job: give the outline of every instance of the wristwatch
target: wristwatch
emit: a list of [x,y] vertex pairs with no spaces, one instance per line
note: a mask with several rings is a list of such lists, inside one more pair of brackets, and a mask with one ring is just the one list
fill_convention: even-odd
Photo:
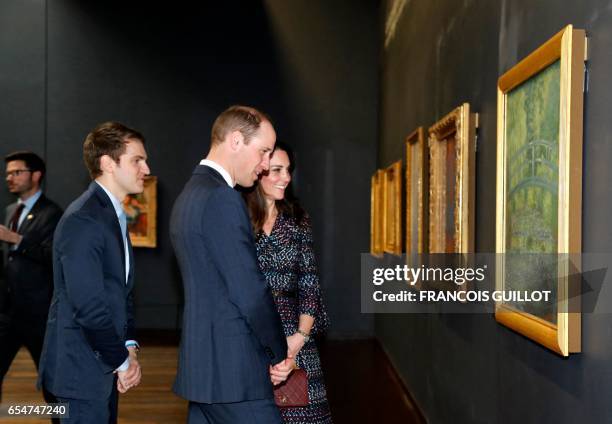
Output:
[[299,334],[303,336],[305,344],[306,343],[308,343],[310,339],[310,334],[307,333],[298,329],[297,332]]

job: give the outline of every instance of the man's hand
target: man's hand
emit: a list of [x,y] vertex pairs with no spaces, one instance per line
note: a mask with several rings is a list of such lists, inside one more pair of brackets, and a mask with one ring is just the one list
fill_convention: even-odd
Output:
[[120,378],[118,378],[117,381],[117,389],[119,393],[126,393],[128,390],[122,383]]
[[9,243],[13,244],[17,244],[21,242],[22,238],[22,236],[16,232],[10,230],[5,226],[4,225],[0,225],[0,241],[8,242]]
[[137,359],[136,349],[129,347],[129,360],[130,358],[129,368],[125,371],[119,371],[118,373],[117,388],[120,393],[124,393],[133,387],[137,386],[140,382],[142,374],[141,373],[141,368]]
[[296,364],[294,358],[287,358],[274,366],[270,366],[269,372],[270,372],[271,381],[273,385],[277,385],[287,380],[290,373],[296,368]]

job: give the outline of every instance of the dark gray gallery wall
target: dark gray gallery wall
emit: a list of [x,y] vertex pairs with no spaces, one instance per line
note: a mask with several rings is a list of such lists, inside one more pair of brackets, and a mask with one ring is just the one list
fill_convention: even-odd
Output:
[[[418,126],[428,126],[466,100],[481,115],[476,162],[476,251],[495,252],[496,78],[568,24],[585,29],[589,37],[589,90],[585,97],[583,187],[583,252],[612,252],[612,232],[609,227],[612,208],[612,171],[609,165],[612,154],[610,115],[612,108],[612,84],[609,79],[612,66],[612,12],[608,1],[511,0],[489,1],[408,0],[397,27],[395,37],[383,53],[379,167],[403,157],[403,138]],[[490,315],[386,315],[376,317],[376,333],[430,423],[603,423],[612,420],[612,316],[583,314],[582,333],[583,352],[564,359],[497,323]]]
[[[1,130],[0,141],[2,159],[7,152],[21,149],[25,146],[41,155],[45,153],[45,11],[40,1],[33,0],[19,1],[0,2],[0,126]],[[0,192],[0,207],[2,211],[0,222],[4,222],[4,206],[13,201],[3,183],[3,188]],[[2,174],[4,176],[4,162],[2,161]]]
[[332,326],[329,333],[330,337],[342,338],[365,337],[373,334],[373,316],[360,314],[359,282],[360,278],[360,253],[369,251],[369,199],[370,176],[376,165],[376,141],[378,128],[379,58],[379,2],[366,0],[352,1],[266,0],[266,5],[279,55],[284,92],[290,101],[287,112],[291,128],[284,138],[298,149],[297,192],[313,219],[315,242],[320,252],[320,269]]
[[[278,1],[186,2],[182,4],[78,1],[7,0],[0,2],[0,123],[2,130],[0,153],[27,146],[45,156],[48,164],[47,194],[64,207],[88,186],[88,178],[81,161],[81,146],[85,135],[97,122],[116,119],[140,130],[145,135],[152,173],[158,177],[158,249],[137,249],[136,309],[139,328],[174,328],[180,326],[182,289],[167,230],[172,204],[193,169],[208,149],[210,128],[216,115],[230,104],[243,103],[259,107],[272,115],[279,137],[295,147],[297,159],[296,191],[312,216],[323,287],[333,324],[329,335],[336,338],[373,335],[373,318],[358,313],[359,252],[368,250],[369,182],[367,175],[375,168],[378,96],[378,2],[341,0],[332,2]],[[6,190],[0,190],[0,202],[4,205],[11,200]]]

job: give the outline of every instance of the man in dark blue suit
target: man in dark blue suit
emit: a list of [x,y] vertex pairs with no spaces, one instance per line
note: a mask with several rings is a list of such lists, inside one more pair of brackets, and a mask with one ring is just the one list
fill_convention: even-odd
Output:
[[222,113],[213,124],[210,153],[198,166],[174,205],[170,226],[171,238],[182,274],[185,296],[185,307],[177,377],[174,387],[176,393],[190,401],[189,423],[281,423],[281,418],[273,400],[273,385],[284,381],[295,365],[293,358],[287,358],[287,343],[270,290],[258,267],[251,225],[241,195],[233,189],[235,183],[245,187],[252,186],[261,172],[268,169],[270,154],[274,147],[276,135],[270,120],[256,109],[234,105]]
[[[4,251],[6,284],[0,284],[0,386],[16,354],[22,346],[26,346],[38,368],[43,343],[48,312],[53,290],[52,261],[52,243],[54,231],[62,213],[61,208],[43,194],[41,184],[45,175],[46,167],[42,158],[30,151],[17,151],[6,156],[6,180],[9,191],[18,196],[18,200],[7,207],[5,225],[0,225],[0,241]],[[58,402],[55,398],[43,388],[44,399],[49,403]],[[2,397],[0,388],[0,402]]]
[[40,382],[62,402],[68,402],[70,418],[62,421],[67,423],[102,424],[117,422],[118,391],[123,393],[140,382],[141,372],[137,357],[138,345],[134,339],[134,327],[132,305],[132,292],[134,277],[134,263],[122,201],[129,193],[141,193],[144,188],[144,177],[149,174],[143,135],[118,123],[108,122],[98,126],[88,135],[84,143],[84,159],[93,180],[88,189],[68,207],[58,225],[53,242],[54,290],[48,321],[40,368]]

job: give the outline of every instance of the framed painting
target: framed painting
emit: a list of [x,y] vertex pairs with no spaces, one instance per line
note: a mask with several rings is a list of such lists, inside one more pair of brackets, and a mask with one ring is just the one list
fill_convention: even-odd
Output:
[[146,176],[144,183],[144,190],[142,194],[128,195],[123,202],[123,207],[127,217],[127,224],[131,242],[134,247],[146,247],[153,248],[157,246],[156,239],[157,185],[157,178],[153,176]]
[[370,252],[372,255],[379,256],[383,254],[383,185],[384,171],[378,169],[375,174],[371,176],[371,217],[370,240]]
[[406,138],[406,217],[405,221],[406,225],[405,240],[407,255],[424,254],[428,252],[428,214],[429,184],[429,152],[423,127],[419,127]]
[[571,264],[578,269],[571,269],[567,256],[581,253],[582,128],[584,69],[586,39],[584,30],[575,29],[569,25],[500,77],[498,81],[497,185],[496,210],[496,286],[497,290],[550,290],[552,301],[545,304],[541,302],[531,303],[500,302],[496,304],[496,320],[563,356],[580,351],[580,309],[575,305],[569,306],[574,292],[578,293],[580,283],[567,275],[579,273],[580,261],[574,259]]
[[384,252],[398,255],[402,255],[402,230],[401,219],[402,197],[402,161],[399,160],[383,170],[383,233],[384,239],[383,248]]
[[429,253],[472,253],[474,249],[474,228],[475,164],[475,139],[478,122],[478,115],[471,112],[469,104],[463,103],[428,129],[429,139],[428,143],[430,159],[429,164],[430,175],[429,188]]

